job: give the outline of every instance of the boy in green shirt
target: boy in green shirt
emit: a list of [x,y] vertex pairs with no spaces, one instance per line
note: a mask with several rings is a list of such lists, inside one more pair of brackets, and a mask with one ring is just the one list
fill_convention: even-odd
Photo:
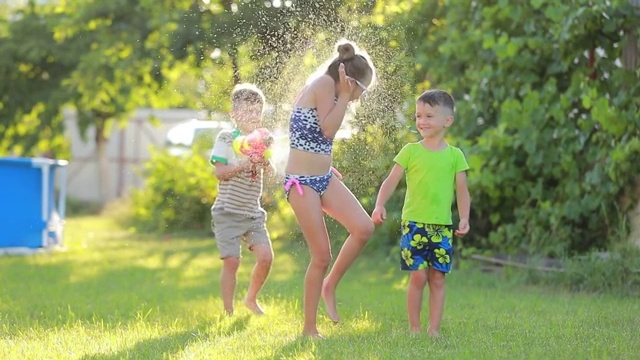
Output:
[[385,205],[406,172],[407,189],[402,214],[401,261],[401,269],[411,271],[407,295],[407,303],[410,331],[418,334],[421,330],[420,315],[425,284],[429,283],[429,326],[427,331],[430,336],[438,336],[445,298],[445,274],[451,271],[453,252],[452,205],[455,191],[460,219],[455,235],[461,236],[469,232],[470,197],[467,185],[466,172],[469,167],[461,150],[448,144],[444,139],[447,128],[454,123],[454,98],[448,93],[441,90],[429,90],[420,95],[416,102],[416,126],[423,139],[419,142],[407,144],[394,158],[395,164],[380,188],[372,218],[375,223],[380,224],[386,219]]

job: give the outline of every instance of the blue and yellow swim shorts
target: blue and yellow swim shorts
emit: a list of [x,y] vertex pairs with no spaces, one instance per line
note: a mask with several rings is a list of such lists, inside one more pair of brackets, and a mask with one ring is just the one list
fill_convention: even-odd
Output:
[[431,267],[443,273],[450,273],[453,255],[453,231],[451,225],[442,225],[426,224],[409,221],[402,221],[401,256],[401,270],[414,271]]

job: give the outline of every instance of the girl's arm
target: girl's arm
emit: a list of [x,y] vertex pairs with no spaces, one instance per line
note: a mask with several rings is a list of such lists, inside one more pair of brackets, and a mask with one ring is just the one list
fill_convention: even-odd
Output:
[[328,76],[322,76],[318,81],[315,88],[315,92],[316,106],[318,114],[319,122],[321,128],[324,136],[329,139],[333,139],[340,128],[345,115],[349,100],[349,94],[338,95],[337,103],[334,98],[335,88],[333,79]]
[[344,67],[341,63],[339,70],[340,82],[338,85],[338,96],[336,102],[335,95],[335,82],[330,76],[326,75],[319,78],[314,91],[320,126],[325,137],[329,139],[333,139],[340,128],[353,92],[355,87],[355,81],[344,73]]

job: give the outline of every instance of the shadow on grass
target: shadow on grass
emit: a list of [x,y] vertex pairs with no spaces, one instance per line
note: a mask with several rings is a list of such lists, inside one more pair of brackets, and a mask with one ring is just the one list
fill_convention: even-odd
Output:
[[[185,304],[192,302],[207,302],[210,298],[218,296],[218,284],[220,260],[213,240],[199,238],[194,241],[166,241],[153,243],[142,240],[145,244],[135,244],[136,238],[105,242],[104,246],[93,251],[103,253],[95,257],[89,253],[63,253],[34,258],[22,257],[0,258],[0,313],[9,325],[5,334],[9,336],[17,335],[34,328],[51,329],[81,323],[91,326],[98,323],[107,326],[124,325],[146,318],[193,316],[185,313]],[[285,290],[297,273],[297,257],[292,257],[292,263],[287,265],[289,271],[269,277],[263,297],[269,294],[268,288]],[[253,257],[249,255],[242,259],[244,264],[237,291],[242,294],[248,285],[247,277],[253,264]],[[239,323],[232,329],[241,330],[243,324]],[[276,247],[284,250],[286,244],[277,244]],[[209,317],[205,311],[196,317]],[[279,272],[276,264],[273,272]]]
[[[99,324],[107,326],[124,325],[146,318],[193,316],[183,313],[185,304],[196,301],[206,302],[213,297],[218,297],[218,280],[221,263],[213,237],[171,237],[165,240],[154,235],[122,234],[107,228],[108,234],[94,240],[87,238],[86,242],[91,250],[73,249],[69,252],[29,258],[0,258],[0,311],[8,325],[6,335],[13,336],[34,328],[51,329],[79,323],[88,325]],[[274,240],[276,261],[262,293],[263,297],[293,296],[299,299],[302,295],[303,274],[309,258],[307,246],[294,239]],[[363,284],[380,281],[379,273],[365,270],[373,255],[365,254],[345,277],[360,276],[358,282]],[[239,295],[247,290],[249,273],[254,261],[253,256],[243,249],[243,265],[237,287]],[[340,288],[339,300],[348,294],[350,290]],[[86,229],[79,226],[75,236],[82,237]],[[89,218],[87,229],[91,229],[94,225]],[[204,311],[196,317],[208,317]],[[332,251],[336,257],[339,247]]]
[[[178,306],[184,300],[207,298],[211,293],[211,286],[203,276],[194,286],[181,286],[181,276],[174,273],[183,269],[152,269],[139,266],[129,266],[103,271],[97,274],[78,281],[70,281],[76,268],[66,263],[60,264],[36,265],[25,263],[14,263],[11,270],[24,275],[24,279],[2,280],[3,293],[0,297],[0,307],[8,316],[6,320],[11,323],[10,333],[16,334],[29,329],[35,324],[43,328],[54,328],[77,322],[92,324],[100,322],[105,325],[116,324],[125,324],[138,320],[156,312],[170,311]],[[0,265],[0,271],[6,271]]]
[[205,332],[203,327],[200,326],[195,329],[173,333],[169,335],[147,339],[140,341],[131,347],[117,352],[108,354],[100,353],[87,355],[81,358],[83,360],[116,360],[133,358],[138,359],[154,359],[165,358],[180,352],[190,344],[194,342],[204,340],[200,337]]
[[[345,358],[341,355],[336,357],[335,349],[346,349],[351,344],[363,343],[372,339],[384,336],[384,330],[376,329],[364,331],[355,331],[348,334],[342,334],[333,336],[329,336],[323,339],[312,339],[301,335],[277,349],[273,353],[259,359],[264,360],[279,359],[302,358],[309,358],[308,355],[313,353],[313,358],[326,359]],[[358,358],[366,359],[369,358],[378,358],[378,350],[372,346],[368,352],[358,351]]]
[[229,325],[225,326],[226,325],[219,325],[222,329],[216,332],[217,337],[224,337],[228,336],[245,331],[247,328],[250,321],[251,315],[246,315],[240,316],[235,314]]

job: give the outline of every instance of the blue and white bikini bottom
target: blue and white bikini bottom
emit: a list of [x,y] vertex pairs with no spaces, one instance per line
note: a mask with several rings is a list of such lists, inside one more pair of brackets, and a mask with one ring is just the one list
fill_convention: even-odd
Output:
[[331,179],[333,175],[333,170],[330,170],[327,174],[323,175],[298,175],[286,174],[284,178],[284,187],[287,199],[289,196],[289,194],[292,187],[295,187],[295,190],[301,195],[303,194],[303,190],[302,185],[307,186],[311,188],[321,196],[322,196],[327,189],[329,185]]

